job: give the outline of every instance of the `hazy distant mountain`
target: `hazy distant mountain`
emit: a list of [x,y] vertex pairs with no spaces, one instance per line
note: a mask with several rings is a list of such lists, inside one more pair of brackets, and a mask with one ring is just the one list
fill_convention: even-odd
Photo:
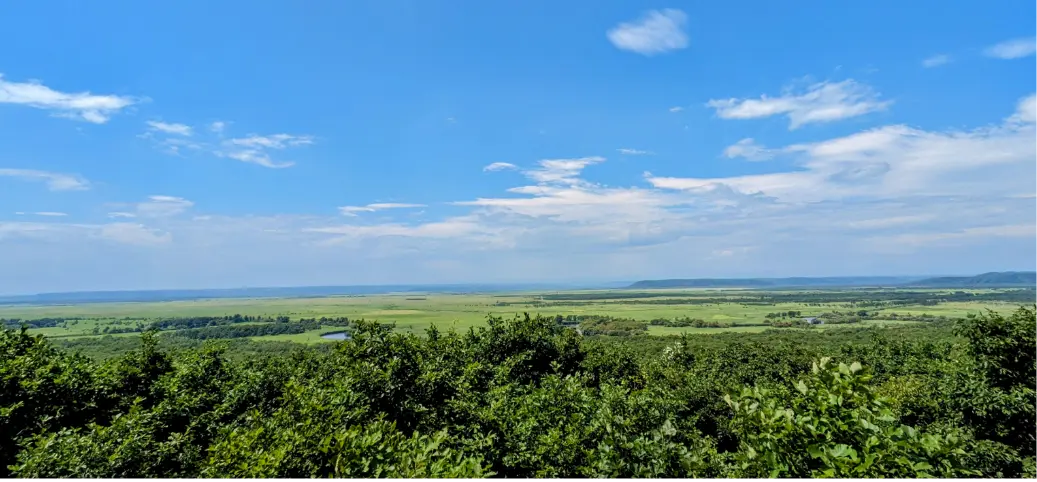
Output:
[[1029,287],[1037,286],[1037,272],[991,272],[974,276],[950,277],[814,277],[723,279],[688,279],[642,280],[627,287],[633,289],[702,288],[800,288],[875,287],[958,288]]
[[927,278],[909,283],[913,287],[956,288],[982,288],[1005,287],[1037,287],[1037,272],[991,272],[969,277],[941,277]]

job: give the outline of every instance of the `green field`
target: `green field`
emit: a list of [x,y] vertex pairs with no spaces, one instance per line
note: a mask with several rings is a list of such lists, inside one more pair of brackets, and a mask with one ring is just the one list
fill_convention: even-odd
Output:
[[[808,317],[826,311],[855,309],[850,303],[779,303],[764,305],[739,303],[735,298],[747,295],[743,290],[701,290],[656,290],[623,294],[624,298],[608,299],[617,292],[600,291],[476,294],[413,294],[303,298],[214,299],[187,301],[30,306],[26,305],[0,306],[0,318],[36,319],[50,317],[83,318],[68,322],[66,327],[37,328],[31,331],[50,337],[73,338],[99,335],[93,330],[102,330],[106,327],[129,327],[155,319],[172,317],[241,315],[286,316],[292,319],[330,317],[361,318],[395,324],[398,332],[421,333],[432,325],[445,330],[463,330],[484,324],[487,315],[509,317],[523,313],[550,315],[605,315],[646,321],[659,318],[687,317],[733,324],[726,328],[705,328],[649,326],[650,335],[665,335],[731,332],[760,332],[770,328],[761,324],[769,312],[797,311]],[[992,302],[946,302],[931,306],[901,306],[872,310],[887,314],[962,317],[989,309],[1006,314],[1018,307],[1018,303]],[[337,329],[324,327],[304,333],[253,337],[257,340],[315,343],[323,341],[320,335]],[[882,326],[917,322],[894,320],[874,320],[862,324],[870,326]],[[700,304],[658,304],[661,300],[701,300]],[[552,296],[567,296],[580,298],[576,300],[551,300]],[[136,333],[120,333],[112,336],[136,336]],[[817,328],[830,329],[845,325],[829,325]]]

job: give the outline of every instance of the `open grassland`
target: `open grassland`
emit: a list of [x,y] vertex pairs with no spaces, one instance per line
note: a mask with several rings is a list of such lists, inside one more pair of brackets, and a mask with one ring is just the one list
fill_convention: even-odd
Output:
[[[821,312],[855,310],[854,305],[843,302],[751,304],[738,301],[746,296],[763,293],[758,291],[698,289],[694,290],[647,290],[642,292],[592,291],[499,294],[413,294],[303,298],[218,299],[187,301],[30,306],[24,305],[0,306],[0,318],[36,319],[49,317],[82,319],[68,321],[64,326],[33,329],[32,331],[51,337],[71,338],[97,335],[105,327],[131,327],[156,319],[175,317],[240,315],[286,316],[293,320],[304,318],[336,317],[361,318],[395,324],[398,332],[421,333],[432,325],[444,330],[463,330],[484,324],[487,315],[509,317],[523,313],[550,315],[603,315],[647,321],[660,318],[670,319],[685,317],[732,324],[729,328],[703,328],[651,326],[648,334],[659,335],[734,332],[759,332],[770,328],[762,325],[768,313],[795,311],[810,317]],[[1007,314],[1018,307],[1017,303],[993,302],[947,302],[932,306],[911,305],[868,310],[901,315],[923,315],[961,317],[989,310]],[[303,333],[254,337],[259,340],[319,343],[321,334],[341,330],[331,326]],[[870,320],[865,325],[880,326],[915,322],[888,320]],[[137,336],[133,332],[114,336]],[[823,329],[839,328],[827,324]]]

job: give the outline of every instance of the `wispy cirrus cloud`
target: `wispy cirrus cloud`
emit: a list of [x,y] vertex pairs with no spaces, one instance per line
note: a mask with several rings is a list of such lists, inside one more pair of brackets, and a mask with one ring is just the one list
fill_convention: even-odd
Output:
[[621,148],[616,150],[621,154],[634,156],[641,155],[650,155],[655,154],[651,151],[628,148]]
[[984,54],[989,57],[1008,60],[1026,57],[1033,55],[1037,52],[1037,37],[1024,37],[1007,40],[991,46],[984,50]]
[[822,82],[809,85],[803,93],[788,89],[781,96],[771,97],[764,95],[757,99],[743,99],[735,98],[710,100],[706,105],[716,111],[717,116],[723,119],[754,119],[782,115],[789,119],[789,129],[793,130],[807,124],[831,122],[854,117],[886,109],[893,102],[881,100],[874,90],[851,79],[839,82]]
[[[137,216],[152,218],[168,217],[177,215],[182,213],[194,206],[194,202],[188,200],[180,197],[164,195],[152,195],[145,201],[133,205]],[[131,217],[124,214],[116,217]]]
[[18,82],[6,81],[0,73],[0,104],[17,104],[50,111],[56,116],[82,120],[97,124],[104,124],[116,113],[140,101],[132,97],[116,95],[97,95],[86,91],[70,93],[55,90],[37,81]]
[[944,65],[949,63],[953,60],[951,56],[946,54],[938,54],[927,58],[922,61],[922,66],[926,68],[932,68]]
[[184,124],[176,123],[169,123],[158,121],[145,121],[151,130],[169,134],[185,136],[191,136],[193,132],[192,127]]
[[517,166],[511,163],[505,162],[494,162],[484,167],[482,171],[492,172],[496,171],[509,170],[513,170],[517,169]]
[[[296,163],[289,161],[281,161],[273,159],[272,152],[314,144],[314,136],[304,135],[279,134],[267,135],[249,134],[243,137],[223,138],[229,123],[225,121],[215,121],[198,130],[188,124],[147,121],[148,131],[138,137],[151,140],[158,147],[170,154],[181,155],[188,151],[203,152],[220,157],[277,169],[291,167]],[[208,139],[196,139],[192,136],[196,133],[208,134]]]
[[672,9],[647,11],[642,17],[634,21],[621,23],[607,32],[607,37],[613,45],[620,49],[637,53],[642,55],[651,56],[670,51],[686,48],[689,42],[686,31],[687,15],[680,10]]
[[60,173],[29,169],[0,168],[0,176],[12,177],[28,181],[40,181],[45,182],[51,191],[67,191],[86,190],[90,188],[90,183],[85,179],[75,175]]
[[355,216],[361,212],[372,212],[389,209],[403,209],[428,207],[424,204],[404,203],[373,203],[363,206],[343,206],[338,208],[341,214],[348,216]]
[[578,177],[582,170],[588,166],[599,163],[604,162],[605,158],[598,156],[567,159],[548,159],[539,161],[539,167],[534,169],[527,170],[523,172],[527,177],[539,183],[555,183],[571,185],[584,182]]
[[774,152],[756,143],[755,139],[749,138],[745,138],[726,148],[723,152],[725,157],[730,158],[742,157],[750,161],[764,161],[774,158]]
[[277,134],[264,136],[251,134],[245,137],[229,139],[223,142],[221,148],[215,153],[220,156],[233,159],[243,162],[256,164],[268,168],[286,168],[294,165],[294,161],[276,161],[271,158],[270,151],[313,144],[314,140],[313,136],[303,135]]
[[209,130],[214,133],[219,135],[223,133],[226,128],[228,123],[224,121],[214,121],[209,124]]

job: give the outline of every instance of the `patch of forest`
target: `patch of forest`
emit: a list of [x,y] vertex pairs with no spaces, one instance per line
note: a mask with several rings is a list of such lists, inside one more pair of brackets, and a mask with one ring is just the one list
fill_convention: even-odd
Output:
[[[230,349],[264,345],[236,340],[216,342],[142,335],[132,351],[102,360],[90,359],[23,330],[3,330],[0,343],[0,476],[30,477],[853,477],[1035,477],[1035,310],[1025,306],[1007,317],[993,312],[953,322],[897,329],[671,337],[584,337],[551,317],[489,318],[487,325],[461,333],[430,329],[425,337],[399,333],[365,320],[352,323],[352,340],[258,356],[233,357]],[[600,317],[594,324],[616,323]]]

